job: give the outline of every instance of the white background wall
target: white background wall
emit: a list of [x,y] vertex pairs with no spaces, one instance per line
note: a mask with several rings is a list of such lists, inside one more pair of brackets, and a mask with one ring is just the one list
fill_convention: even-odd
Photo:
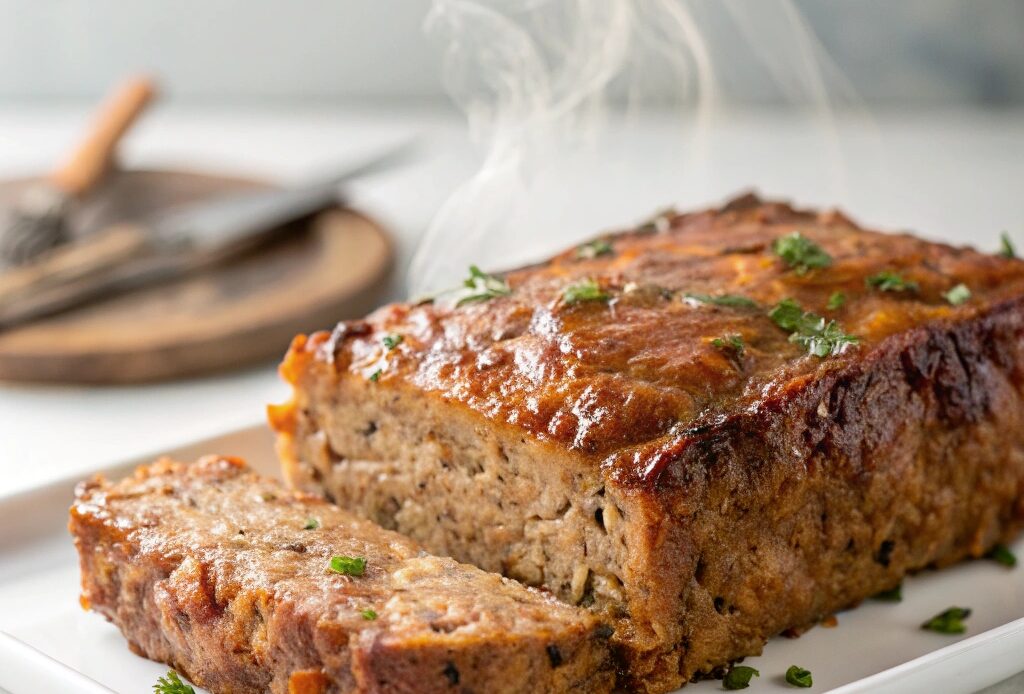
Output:
[[421,96],[440,95],[439,51],[427,42],[420,28],[430,0],[0,0],[0,99],[79,97],[98,93],[128,69],[154,69],[180,98],[217,101],[243,99]]
[[[420,29],[431,0],[0,0],[0,100],[80,98],[97,94],[123,72],[144,67],[160,73],[174,95],[185,100],[208,102],[441,97],[440,48],[426,39]],[[799,8],[858,91],[870,103],[904,104],[975,103],[994,105],[1024,103],[1024,0],[795,0]],[[693,5],[720,0],[692,0]]]

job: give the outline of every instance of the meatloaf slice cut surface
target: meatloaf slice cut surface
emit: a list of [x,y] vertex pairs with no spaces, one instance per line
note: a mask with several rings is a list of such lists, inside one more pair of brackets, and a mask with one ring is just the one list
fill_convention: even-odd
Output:
[[318,498],[293,493],[250,472],[237,459],[208,457],[192,465],[160,460],[115,485],[99,479],[80,484],[69,522],[81,560],[83,605],[102,614],[119,627],[136,653],[171,665],[214,693],[322,694],[344,692],[460,692],[611,691],[615,673],[608,660],[608,629],[589,613],[497,575],[424,553],[416,543],[351,515]]
[[270,409],[286,477],[297,488],[324,493],[341,505],[418,540],[431,550],[547,588],[567,602],[589,606],[616,623],[613,641],[632,687],[662,692],[740,656],[756,654],[774,633],[805,626],[897,583],[910,571],[979,555],[1015,534],[1024,522],[1024,261],[862,228],[837,212],[818,213],[746,196],[713,211],[664,215],[636,230],[606,236],[540,264],[491,278],[475,272],[462,294],[425,303],[391,305],[333,330],[295,339],[281,372],[295,386],[292,402]]

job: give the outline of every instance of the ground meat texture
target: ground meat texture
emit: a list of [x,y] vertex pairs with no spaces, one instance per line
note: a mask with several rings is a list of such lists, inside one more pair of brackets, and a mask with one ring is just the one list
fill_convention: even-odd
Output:
[[[324,694],[346,692],[459,692],[612,691],[616,674],[609,660],[608,629],[593,615],[503,577],[423,552],[416,543],[351,515],[318,498],[292,493],[251,473],[237,459],[208,457],[191,466],[162,460],[113,485],[99,478],[79,485],[69,524],[81,559],[83,605],[104,615],[121,629],[135,653],[169,664],[214,693]],[[363,575],[342,575],[328,569],[333,555],[365,558]]]
[[[511,293],[458,307],[448,303],[395,304],[326,332],[297,337],[281,369],[295,396],[270,412],[286,477],[294,487],[326,494],[339,504],[418,540],[431,550],[537,585],[615,622],[612,639],[628,688],[668,691],[742,656],[757,654],[772,634],[800,629],[897,583],[909,571],[952,563],[1012,539],[1024,522],[1024,262],[900,235],[865,230],[837,212],[814,213],[746,196],[716,210],[668,215],[638,229],[605,237],[611,251],[580,255],[573,248],[544,263],[504,274]],[[826,359],[810,355],[768,316],[770,308],[787,297],[838,325],[859,342]],[[832,256],[830,266],[799,273],[773,252],[774,240],[798,231]],[[598,282],[607,300],[566,303],[564,289],[587,278]],[[867,280],[880,272],[899,273],[914,288],[885,292]],[[943,294],[961,282],[972,292],[969,301],[954,306]],[[755,305],[720,305],[693,297],[740,295]],[[714,339],[740,335],[744,349],[722,349]],[[392,350],[381,343],[389,334],[403,337]],[[846,297],[838,308],[829,299],[838,291]]]

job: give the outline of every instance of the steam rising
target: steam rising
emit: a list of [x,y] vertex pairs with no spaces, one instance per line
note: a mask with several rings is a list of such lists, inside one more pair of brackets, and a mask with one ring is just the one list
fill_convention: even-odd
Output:
[[[808,111],[821,152],[821,168],[836,189],[842,189],[842,156],[833,130],[832,107],[838,99],[855,106],[855,99],[789,0],[480,0],[435,0],[426,30],[446,46],[444,76],[446,88],[467,117],[471,138],[482,154],[482,166],[440,209],[417,249],[410,270],[409,285],[414,296],[458,283],[470,263],[497,270],[534,260],[615,223],[629,223],[658,206],[693,201],[694,193],[705,193],[716,162],[707,133],[734,95],[769,103],[794,105]],[[632,210],[633,219],[598,218],[619,192],[649,180],[675,192],[668,198],[650,202],[652,208]],[[646,132],[651,110],[672,134],[654,148],[655,153],[637,170],[635,152]]]

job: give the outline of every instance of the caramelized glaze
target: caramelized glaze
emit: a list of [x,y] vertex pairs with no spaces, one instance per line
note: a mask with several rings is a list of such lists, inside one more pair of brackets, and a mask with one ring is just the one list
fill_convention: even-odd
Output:
[[[376,388],[410,387],[465,406],[486,417],[587,456],[602,457],[649,442],[646,452],[635,456],[636,474],[654,465],[669,441],[678,448],[678,434],[729,412],[751,406],[774,389],[793,388],[825,370],[841,368],[898,334],[973,316],[1024,294],[1024,262],[931,242],[906,234],[888,234],[862,229],[838,212],[813,213],[747,196],[717,210],[671,215],[637,230],[605,236],[614,252],[582,260],[572,248],[543,263],[504,274],[511,294],[457,307],[448,302],[388,305],[364,320],[341,323],[332,335],[325,332],[296,340],[281,372],[294,383],[310,359],[342,376],[367,379],[379,370]],[[838,324],[860,340],[840,355],[821,358],[809,355],[767,316],[771,307],[786,297]],[[798,275],[771,251],[773,240],[797,230],[832,255],[832,266]],[[611,295],[610,301],[568,304],[561,299],[566,285],[593,278]],[[884,292],[867,287],[865,278],[882,271],[894,271],[920,285],[916,292]],[[685,294],[739,294],[758,302],[758,309],[717,306],[684,300]],[[713,339],[728,335],[741,335],[746,349],[738,359],[711,344]],[[962,306],[952,306],[942,294],[961,282],[969,287],[973,297]],[[828,298],[838,290],[846,295],[846,303],[836,311],[827,309]],[[400,345],[389,351],[381,341],[393,333],[404,337]]]

